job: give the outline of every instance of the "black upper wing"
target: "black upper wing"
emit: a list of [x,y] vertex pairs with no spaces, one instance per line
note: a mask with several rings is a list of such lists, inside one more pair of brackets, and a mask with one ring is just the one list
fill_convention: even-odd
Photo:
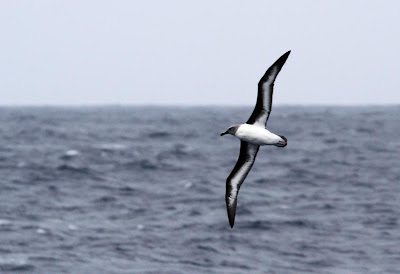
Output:
[[238,192],[241,185],[245,179],[252,167],[254,163],[259,147],[258,145],[251,144],[241,140],[240,154],[236,164],[226,181],[226,200],[227,210],[230,226],[233,227],[234,223]]
[[252,114],[246,124],[253,124],[258,126],[265,127],[269,117],[272,108],[272,104],[273,90],[274,82],[278,74],[285,63],[290,53],[290,50],[283,55],[268,69],[264,75],[260,80],[258,84],[258,91],[257,102]]

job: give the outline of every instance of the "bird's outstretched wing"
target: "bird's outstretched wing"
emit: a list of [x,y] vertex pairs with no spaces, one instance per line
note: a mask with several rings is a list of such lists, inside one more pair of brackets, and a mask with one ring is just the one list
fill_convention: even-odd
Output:
[[226,197],[227,211],[230,225],[232,228],[234,224],[238,193],[241,185],[245,179],[252,167],[254,163],[257,153],[259,149],[259,145],[255,145],[241,140],[240,154],[236,164],[226,181]]
[[273,90],[274,82],[278,74],[285,63],[290,53],[290,50],[283,55],[268,69],[264,75],[260,80],[258,84],[258,93],[256,105],[254,109],[252,114],[246,124],[253,124],[261,127],[265,127],[269,117],[272,108],[272,104]]

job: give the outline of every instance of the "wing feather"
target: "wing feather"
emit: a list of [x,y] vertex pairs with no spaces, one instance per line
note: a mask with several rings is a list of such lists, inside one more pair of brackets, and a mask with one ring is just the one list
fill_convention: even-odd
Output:
[[290,50],[283,55],[271,66],[270,66],[266,72],[260,80],[258,84],[258,92],[256,105],[249,119],[246,123],[249,124],[253,124],[261,127],[265,127],[272,109],[272,103],[274,82],[281,69],[285,63],[290,53]]
[[227,210],[230,226],[233,227],[235,218],[236,207],[237,203],[237,198],[240,187],[251,169],[254,163],[257,154],[260,146],[241,141],[240,153],[236,164],[226,181],[226,200]]

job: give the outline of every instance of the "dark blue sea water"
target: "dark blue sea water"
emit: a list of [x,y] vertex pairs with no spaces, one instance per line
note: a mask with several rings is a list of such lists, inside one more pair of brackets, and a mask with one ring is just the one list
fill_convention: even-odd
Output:
[[239,151],[239,141],[232,136],[218,136],[231,125],[246,121],[253,108],[202,107],[192,108],[175,107],[0,108],[0,273],[400,273],[400,107],[389,107],[274,107],[268,126],[270,130],[288,138],[288,147],[262,147],[253,168],[240,191],[235,227],[229,228],[225,205],[225,180],[235,164]]

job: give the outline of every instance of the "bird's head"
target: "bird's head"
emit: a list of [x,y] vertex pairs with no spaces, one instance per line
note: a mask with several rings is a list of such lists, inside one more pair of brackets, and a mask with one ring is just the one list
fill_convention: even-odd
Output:
[[228,134],[235,135],[235,134],[238,129],[240,125],[235,125],[230,127],[226,130],[226,131],[220,134],[220,136],[222,136]]

